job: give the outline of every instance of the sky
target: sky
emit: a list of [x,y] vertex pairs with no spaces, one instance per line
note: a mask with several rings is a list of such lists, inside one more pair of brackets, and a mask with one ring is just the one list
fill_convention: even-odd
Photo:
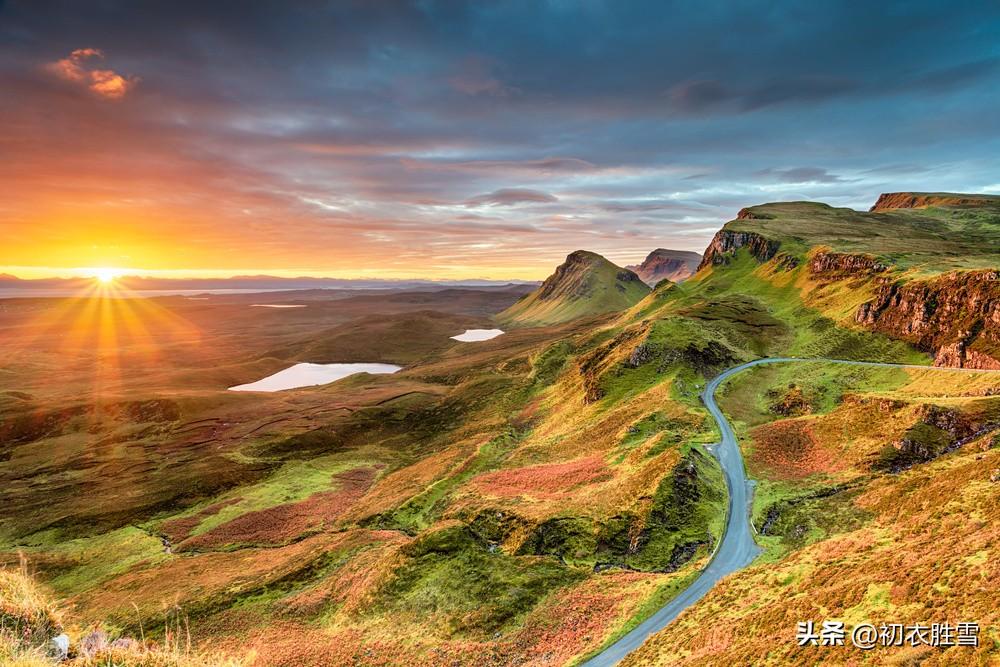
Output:
[[587,0],[357,2],[0,0],[0,272],[23,277],[71,275],[86,267],[108,266],[150,275],[219,276],[249,273],[346,277],[539,279],[575,248],[592,250],[622,264],[638,262],[655,247],[702,251],[716,230],[745,206],[772,201],[813,200],[864,210],[885,190],[1000,192],[1000,2],[795,2]]

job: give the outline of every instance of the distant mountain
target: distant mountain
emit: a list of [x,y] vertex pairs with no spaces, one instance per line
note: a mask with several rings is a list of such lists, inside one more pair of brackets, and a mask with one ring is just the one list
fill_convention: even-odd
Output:
[[120,284],[134,290],[209,289],[263,289],[399,289],[465,287],[504,287],[514,284],[522,284],[526,281],[506,281],[477,279],[459,280],[389,279],[343,279],[305,276],[299,277],[280,277],[265,275],[245,275],[226,278],[194,278],[180,279],[137,276],[123,276],[117,280]]
[[[123,292],[150,293],[176,293],[198,291],[236,291],[245,292],[279,290],[428,290],[432,291],[455,288],[498,289],[515,289],[537,285],[535,281],[505,281],[476,279],[439,281],[415,279],[404,280],[362,279],[341,279],[318,277],[279,277],[266,275],[236,276],[225,278],[166,278],[136,275],[124,275],[115,279],[115,283]],[[21,279],[8,274],[0,274],[0,286],[10,295],[30,294],[34,296],[44,296],[48,294],[65,296],[87,291],[94,286],[94,279],[80,277],[64,278]]]
[[634,271],[647,285],[654,286],[662,280],[667,279],[673,282],[679,282],[693,275],[702,259],[699,253],[687,251],[658,248],[650,253],[640,265],[630,265],[625,268]]
[[542,325],[559,323],[582,317],[627,309],[642,299],[650,292],[650,288],[633,271],[617,266],[600,255],[587,251],[579,250],[570,254],[564,263],[535,290],[524,297],[498,316],[500,321],[528,325]]

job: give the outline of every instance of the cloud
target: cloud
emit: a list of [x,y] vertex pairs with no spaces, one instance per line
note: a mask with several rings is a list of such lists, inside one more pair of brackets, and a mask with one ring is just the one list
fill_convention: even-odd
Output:
[[[942,12],[930,2],[830,3],[723,3],[710,10],[674,3],[446,3],[411,0],[391,4],[346,0],[335,3],[204,3],[194,12],[175,3],[102,0],[82,12],[60,12],[57,0],[31,0],[0,18],[0,73],[7,95],[0,95],[0,143],[10,159],[0,161],[0,226],[12,240],[3,253],[7,263],[83,261],[92,239],[146,239],[125,250],[138,262],[174,262],[185,267],[338,267],[337,271],[432,270],[452,264],[468,274],[484,274],[509,265],[525,276],[543,277],[569,250],[582,245],[616,256],[642,256],[656,246],[704,248],[715,228],[745,206],[769,200],[816,199],[867,210],[879,192],[918,187],[961,191],[996,182],[1000,167],[1000,63],[995,66],[1000,4]],[[755,35],[752,50],[717,38],[729,34]],[[155,83],[155,95],[134,89],[134,72]],[[617,238],[622,227],[643,232],[643,238]],[[399,244],[388,261],[383,238]],[[163,247],[143,258],[141,245]],[[229,260],[214,249],[234,246]]]
[[72,51],[68,57],[49,63],[45,67],[48,71],[65,80],[84,85],[92,92],[102,97],[110,99],[119,99],[125,96],[139,81],[138,77],[124,77],[111,69],[93,69],[89,65],[94,59],[103,60],[105,55],[100,49],[92,48],[82,48]]
[[925,173],[931,171],[930,167],[914,164],[890,164],[868,169],[861,173],[869,175],[904,175],[920,173]]
[[815,75],[792,75],[742,87],[727,85],[715,80],[695,80],[678,83],[668,89],[666,95],[675,110],[686,113],[699,113],[725,111],[734,112],[749,112],[786,103],[815,103],[845,95],[861,93],[863,89],[859,84],[847,78]]
[[759,176],[769,177],[783,183],[844,183],[849,181],[835,174],[830,173],[826,169],[813,167],[800,167],[796,168],[781,169],[769,168],[756,172]]
[[402,163],[410,169],[431,169],[464,172],[536,174],[566,174],[590,172],[600,170],[595,164],[582,159],[567,157],[547,157],[539,159],[513,160],[480,160],[464,161],[403,158]]
[[558,198],[551,194],[541,191],[522,188],[503,188],[490,193],[479,195],[466,200],[466,206],[470,207],[485,206],[511,206],[524,203],[550,203],[557,202]]

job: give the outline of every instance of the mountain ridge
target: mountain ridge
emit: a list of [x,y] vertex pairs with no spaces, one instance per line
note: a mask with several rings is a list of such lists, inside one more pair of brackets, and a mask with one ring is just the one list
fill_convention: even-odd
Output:
[[713,237],[698,270],[723,268],[743,252],[774,272],[788,272],[803,264],[808,279],[858,294],[859,302],[846,315],[845,322],[906,341],[933,356],[937,365],[1000,369],[1000,274],[995,270],[1000,264],[1000,197],[969,194],[928,195],[921,193],[888,193],[868,212],[840,209],[816,202],[769,203],[745,208]]
[[628,265],[624,268],[634,271],[645,282],[652,287],[664,279],[674,282],[678,282],[687,278],[694,274],[702,259],[702,255],[696,252],[661,248],[654,249],[639,265]]

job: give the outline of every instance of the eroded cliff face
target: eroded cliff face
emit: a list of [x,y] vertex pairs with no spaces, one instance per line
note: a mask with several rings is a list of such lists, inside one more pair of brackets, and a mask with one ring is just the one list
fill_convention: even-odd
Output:
[[972,271],[947,274],[926,280],[916,280],[904,283],[887,283],[878,288],[874,299],[860,306],[855,317],[856,322],[874,330],[911,343],[916,347],[935,355],[935,365],[987,369],[1000,369],[1000,271]]
[[809,270],[815,276],[823,278],[850,277],[865,277],[887,271],[890,267],[873,256],[865,254],[854,254],[830,252],[821,250],[813,254],[809,261]]
[[707,266],[726,264],[734,251],[745,247],[759,262],[765,262],[774,257],[780,246],[779,242],[766,238],[754,232],[737,231],[721,229],[713,238],[705,252],[702,260],[698,267],[699,270]]
[[773,219],[771,215],[756,210],[752,207],[747,207],[740,210],[737,215],[737,219],[744,220],[748,220]]
[[898,209],[921,208],[935,206],[983,205],[1000,201],[1000,199],[984,196],[941,193],[924,193],[899,192],[895,193],[882,193],[870,212]]

